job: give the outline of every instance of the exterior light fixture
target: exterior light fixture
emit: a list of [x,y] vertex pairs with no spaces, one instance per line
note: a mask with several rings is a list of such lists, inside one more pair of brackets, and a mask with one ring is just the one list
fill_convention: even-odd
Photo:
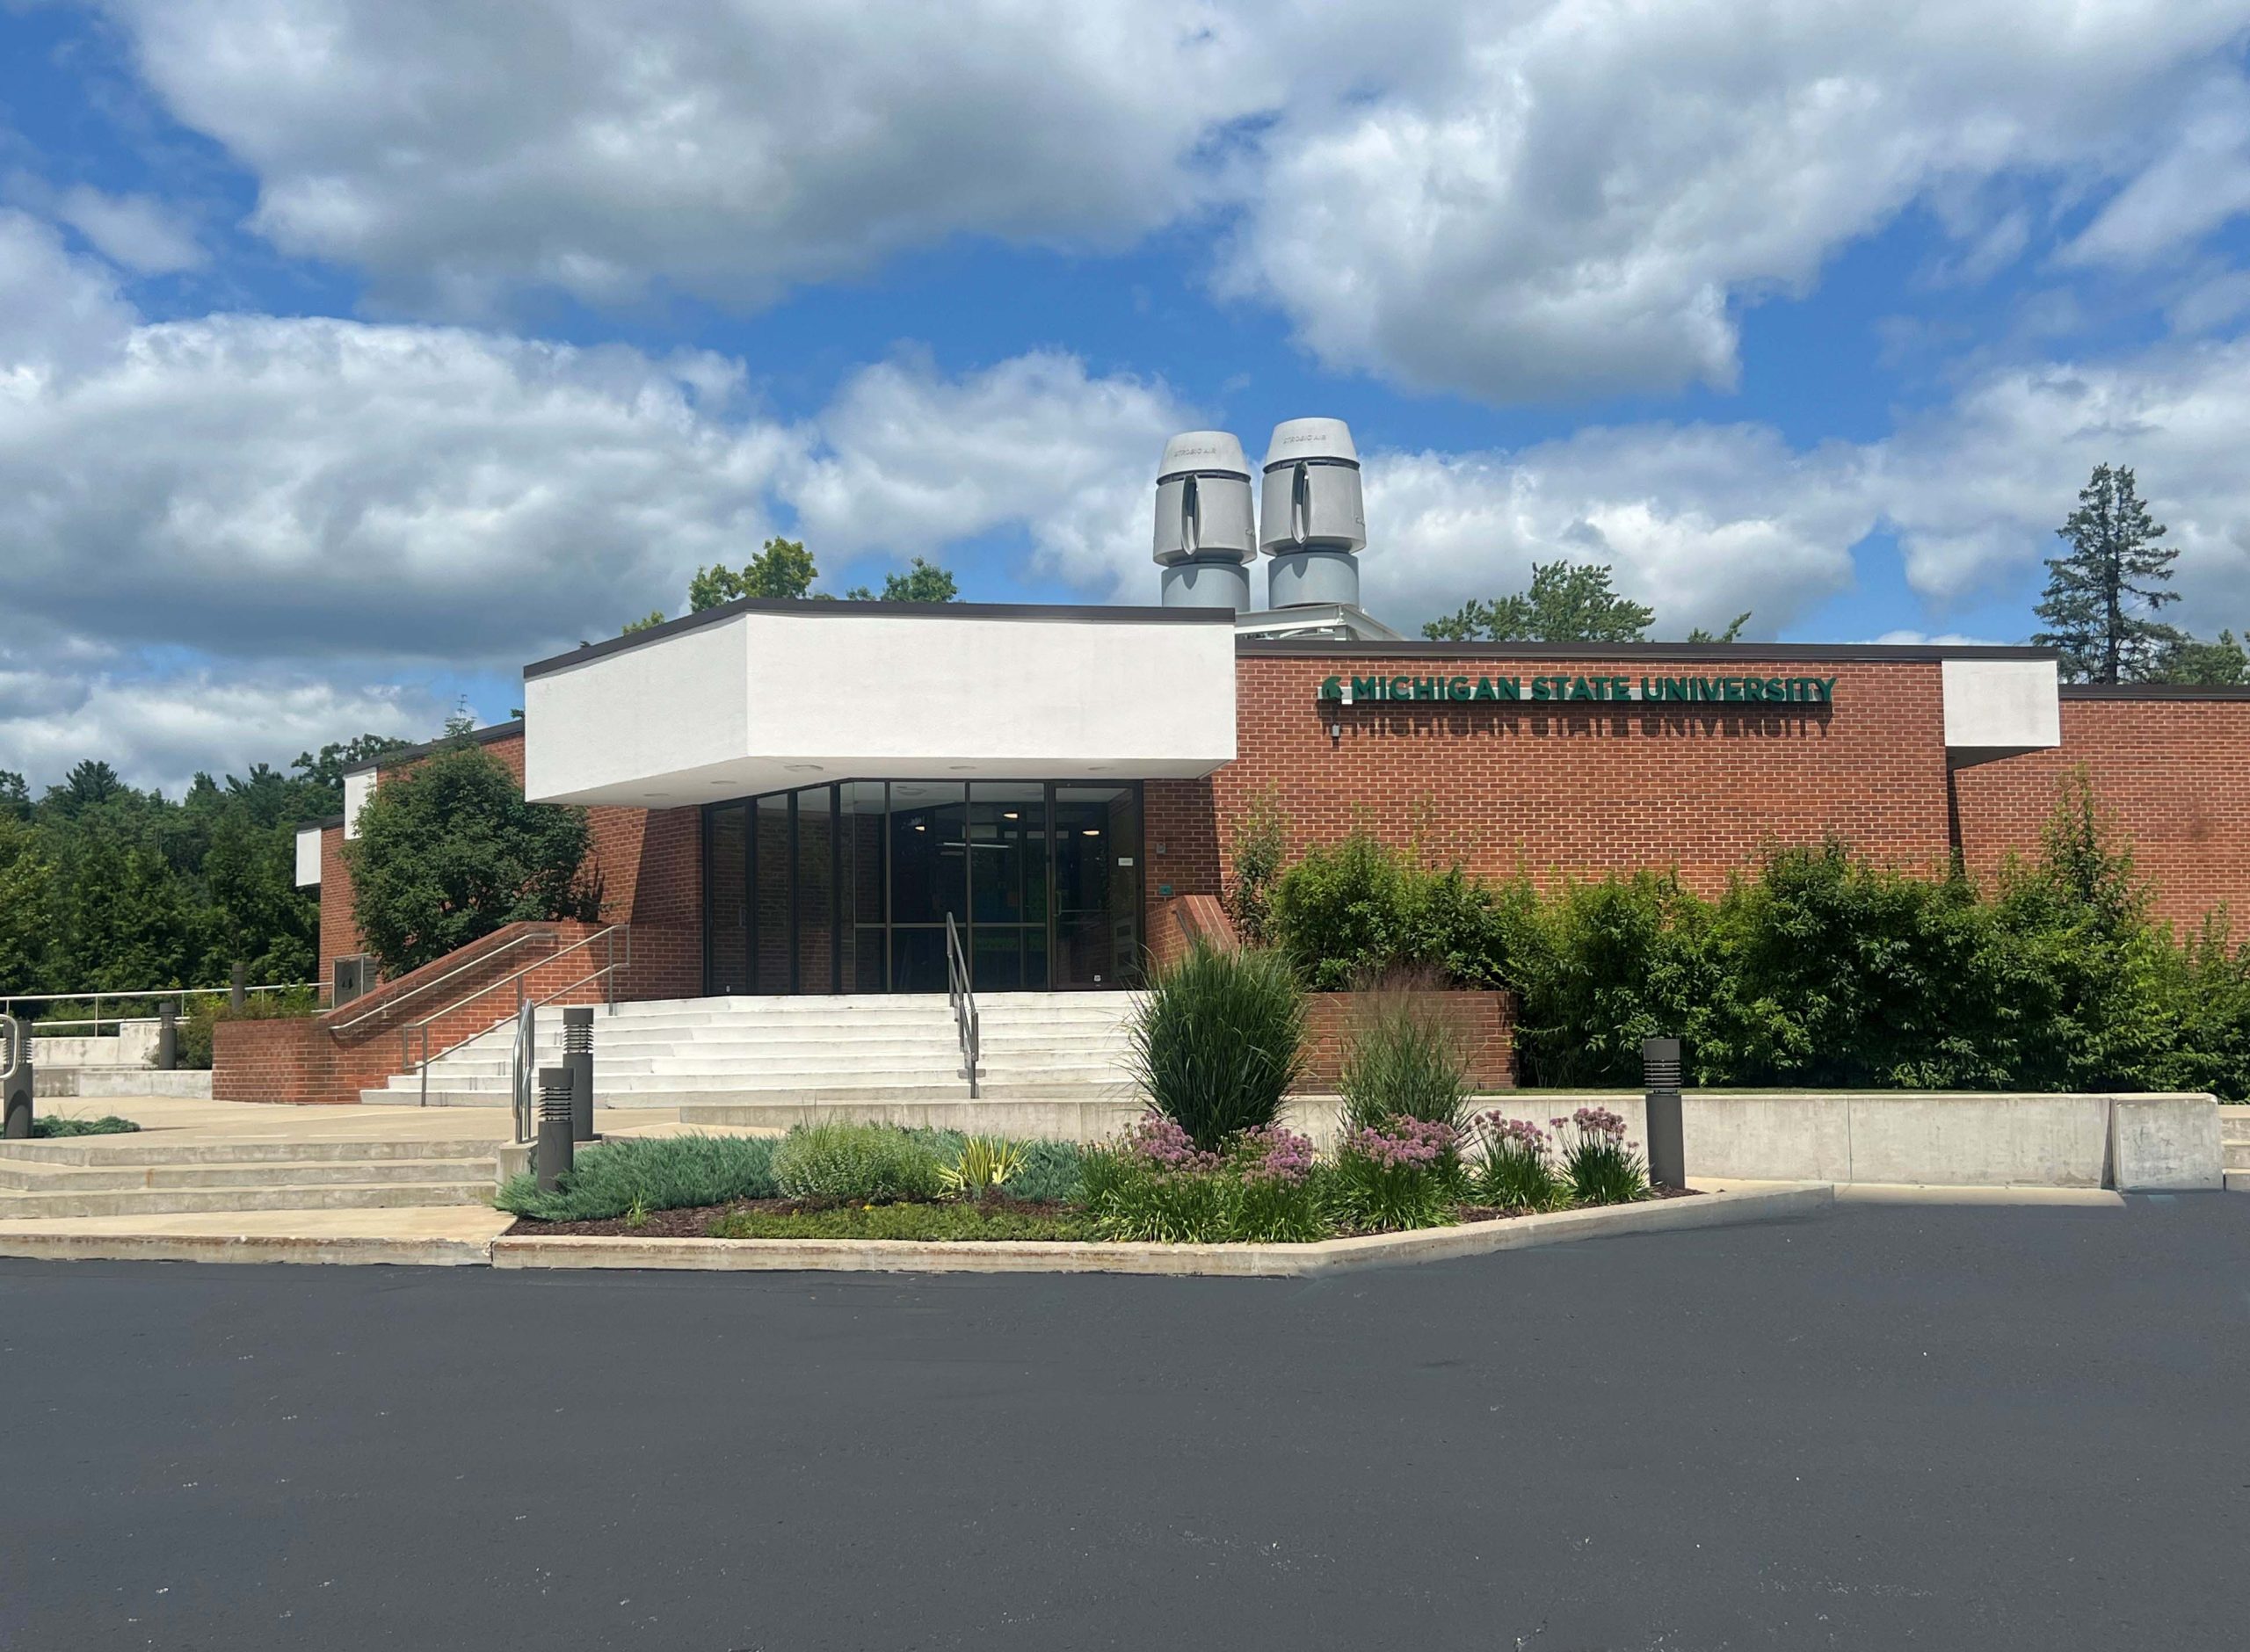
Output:
[[1099,837],[1101,834],[1100,829],[1088,828],[1082,830],[1082,836],[1089,837]]
[[1005,811],[1003,817],[1007,820],[1013,821],[1020,818],[1018,811]]

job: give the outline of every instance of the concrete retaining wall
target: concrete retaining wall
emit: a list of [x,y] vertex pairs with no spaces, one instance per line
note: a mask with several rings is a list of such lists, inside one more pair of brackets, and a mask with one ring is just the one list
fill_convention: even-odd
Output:
[[118,1069],[150,1066],[156,1058],[160,1023],[156,1018],[124,1021],[116,1034],[98,1037],[33,1035],[32,1055],[38,1069],[93,1067]]
[[35,1096],[41,1098],[157,1096],[208,1099],[212,1093],[212,1074],[207,1070],[161,1071],[148,1068],[51,1067],[42,1064],[34,1069]]
[[[1874,1092],[1717,1094],[1689,1091],[1683,1099],[1683,1131],[1689,1177],[1957,1185],[2159,1189],[2217,1188],[2223,1185],[2217,1106],[2210,1095]],[[1640,1095],[1599,1092],[1579,1095],[1542,1093],[1493,1098],[1492,1110],[1542,1124],[1586,1105],[1604,1105],[1625,1118],[1630,1139],[1645,1142],[1644,1106]]]

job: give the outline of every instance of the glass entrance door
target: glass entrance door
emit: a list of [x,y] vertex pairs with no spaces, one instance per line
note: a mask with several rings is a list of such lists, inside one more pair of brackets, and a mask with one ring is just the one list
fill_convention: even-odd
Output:
[[1141,799],[1139,786],[1011,781],[846,780],[707,806],[705,812],[705,982],[709,993],[941,992],[947,987],[946,921],[958,924],[974,987],[980,991],[1120,988],[1136,980],[1140,960]]
[[1057,785],[1052,788],[1055,936],[1053,983],[1056,989],[1108,988],[1128,984],[1137,972],[1140,949],[1139,850],[1142,835],[1137,787]]

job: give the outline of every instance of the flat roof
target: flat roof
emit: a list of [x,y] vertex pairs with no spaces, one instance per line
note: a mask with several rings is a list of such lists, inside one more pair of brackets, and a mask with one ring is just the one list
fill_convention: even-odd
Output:
[[433,741],[396,749],[343,772],[348,776],[421,758],[460,741],[479,745],[492,743],[524,732],[524,719],[519,718],[471,731],[462,735],[446,735]]
[[2049,661],[2059,657],[2053,649],[2021,646],[1657,642],[1564,643],[1406,641],[1353,642],[1347,641],[1246,638],[1238,641],[1238,652],[1244,655],[1307,657],[1424,659],[1702,661],[1714,662],[1767,660],[1813,662],[1923,663],[1953,660]]
[[2210,685],[2132,684],[2108,685],[2065,683],[2059,688],[2060,698],[2070,699],[2169,699],[2250,700],[2250,685]]
[[896,617],[1102,624],[1235,624],[1237,613],[1231,609],[1194,609],[1146,605],[929,603],[838,599],[788,599],[745,598],[533,663],[522,670],[526,679],[612,654],[621,652],[748,612],[779,613],[810,618]]

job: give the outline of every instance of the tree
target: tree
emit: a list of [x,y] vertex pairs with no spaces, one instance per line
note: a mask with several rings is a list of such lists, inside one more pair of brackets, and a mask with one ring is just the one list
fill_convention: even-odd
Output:
[[[698,569],[689,585],[689,611],[699,612],[744,598],[833,600],[831,593],[812,589],[819,570],[802,542],[769,538],[760,554],[738,570],[719,564]],[[906,571],[886,574],[881,601],[938,603],[957,600],[958,590],[954,576],[945,569],[916,555]],[[630,634],[663,622],[659,612],[626,625],[623,634]],[[879,599],[868,586],[850,587],[844,600],[862,601]]]
[[[880,600],[892,602],[944,603],[957,600],[958,590],[954,576],[946,569],[916,555],[904,573],[887,573]],[[867,586],[856,586],[846,592],[846,600],[875,600],[875,594]]]
[[1453,615],[1425,625],[1425,637],[1445,641],[1629,642],[1644,640],[1654,612],[1611,590],[1611,566],[1557,562],[1535,565],[1529,590],[1487,603],[1471,600]]
[[2250,652],[2232,631],[2221,630],[2217,641],[2205,641],[2186,635],[2166,648],[2152,676],[2152,680],[2167,684],[2210,686],[2250,685]]
[[621,629],[620,635],[628,635],[654,628],[666,622],[666,617],[662,610],[654,610],[645,616],[628,621]]
[[123,796],[131,795],[115,771],[105,762],[90,759],[75,764],[61,786],[48,787],[42,805],[70,816]]
[[15,992],[37,991],[45,982],[40,974],[54,867],[41,853],[40,837],[32,826],[14,814],[0,813],[0,989]]
[[584,868],[589,831],[584,809],[527,803],[509,770],[486,750],[466,742],[451,744],[401,772],[387,774],[360,813],[357,837],[343,846],[352,880],[355,921],[366,945],[391,975],[412,969],[513,922],[596,917],[600,905],[599,887]]
[[690,611],[699,612],[744,598],[799,599],[807,598],[819,570],[802,543],[775,537],[768,539],[759,554],[738,570],[719,564],[698,569],[690,583],[688,596]]
[[2057,533],[2072,547],[2062,556],[2047,559],[2050,578],[2036,613],[2051,627],[2034,636],[2033,642],[2059,650],[2064,674],[2072,680],[2108,684],[2145,679],[2167,650],[2184,640],[2181,632],[2153,617],[2164,605],[2178,600],[2177,593],[2162,588],[2171,581],[2177,551],[2158,544],[2167,530],[2153,521],[2138,494],[2134,471],[2105,464],[2096,466],[2075,510]]
[[324,818],[342,812],[344,772],[358,768],[411,743],[401,738],[365,732],[349,741],[325,744],[315,753],[301,753],[290,766],[303,785],[313,789],[308,798],[307,819]]
[[1692,628],[1685,641],[1692,644],[1731,643],[1740,641],[1743,632],[1752,616],[1752,611],[1744,611],[1734,619],[1723,632],[1716,634],[1701,627]]

